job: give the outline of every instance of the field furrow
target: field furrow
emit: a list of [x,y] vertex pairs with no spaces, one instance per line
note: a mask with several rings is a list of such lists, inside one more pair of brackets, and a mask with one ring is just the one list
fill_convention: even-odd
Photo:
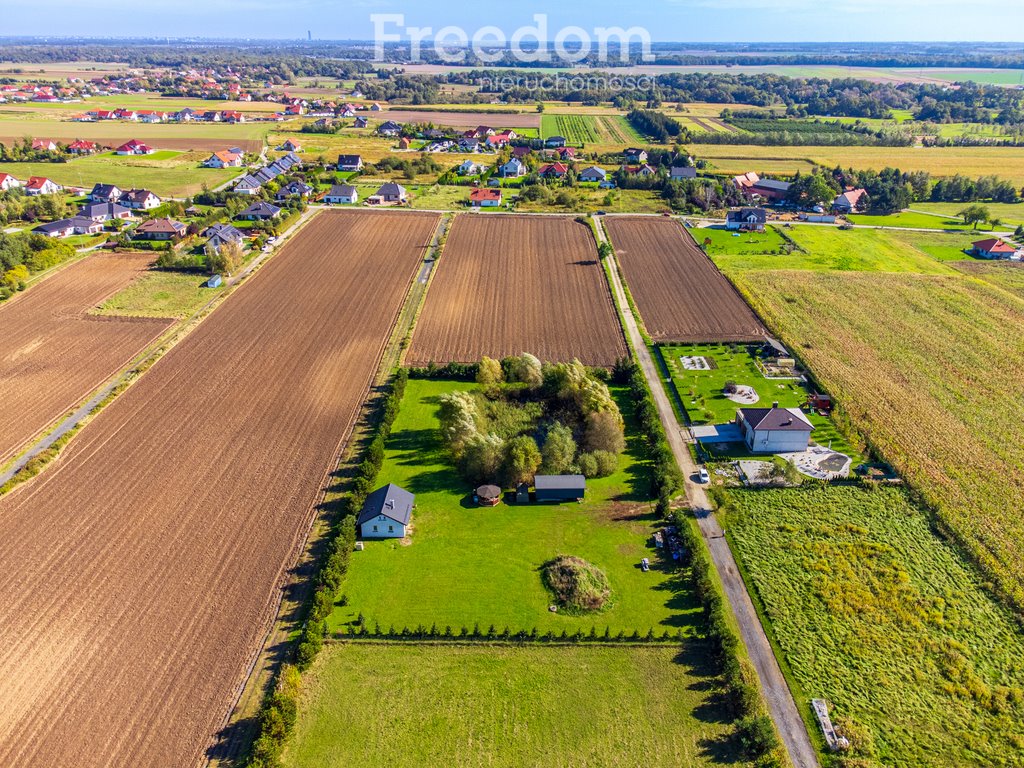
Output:
[[366,394],[387,336],[438,220],[434,215],[321,213],[276,257],[89,425],[55,465],[34,482],[0,501],[0,562],[18,565],[0,572],[0,764],[24,766],[190,766],[200,763],[274,615],[280,586],[304,539],[324,482]]

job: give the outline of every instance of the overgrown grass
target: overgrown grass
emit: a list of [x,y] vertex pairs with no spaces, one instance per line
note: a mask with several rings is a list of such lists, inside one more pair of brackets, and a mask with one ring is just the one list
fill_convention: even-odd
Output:
[[328,646],[304,681],[295,734],[282,763],[290,768],[386,765],[396,768],[428,766],[514,768],[545,765],[584,768],[744,765],[730,735],[730,719],[717,702],[718,680],[707,667],[708,650],[702,642],[690,641],[683,648],[496,646],[337,644]]
[[837,721],[852,724],[848,732],[872,765],[957,766],[1022,765],[1024,740],[1018,725],[1024,712],[1024,642],[1011,615],[999,606],[981,584],[970,563],[953,547],[936,537],[925,514],[899,489],[868,490],[850,486],[730,492],[725,524],[771,621],[790,668],[806,695],[831,700]]
[[205,287],[208,277],[198,273],[188,273],[165,271],[150,271],[105,301],[94,313],[101,315],[186,318],[196,312],[224,288],[211,289]]

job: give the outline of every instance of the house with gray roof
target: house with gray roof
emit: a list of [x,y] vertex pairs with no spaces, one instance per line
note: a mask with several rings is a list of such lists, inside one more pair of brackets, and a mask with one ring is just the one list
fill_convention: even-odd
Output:
[[324,197],[323,202],[329,204],[354,204],[358,202],[359,196],[357,189],[353,186],[349,185],[334,185]]
[[735,422],[739,429],[748,448],[754,453],[781,453],[805,451],[808,447],[811,434],[815,429],[805,414],[799,408],[780,408],[775,402],[771,408],[742,408],[737,411]]
[[216,223],[207,228],[202,235],[208,238],[206,246],[214,250],[218,250],[225,245],[233,243],[241,243],[244,239],[242,232],[230,224],[224,223]]
[[270,220],[280,215],[282,208],[263,201],[254,203],[244,210],[237,214],[236,219],[255,221],[261,221]]
[[586,490],[586,478],[580,474],[567,474],[565,475],[538,475],[534,476],[535,499],[539,502],[550,501],[554,502],[575,501],[584,499]]
[[411,521],[415,498],[413,494],[394,484],[388,484],[372,492],[366,499],[357,521],[360,536],[364,539],[403,538],[406,534]]

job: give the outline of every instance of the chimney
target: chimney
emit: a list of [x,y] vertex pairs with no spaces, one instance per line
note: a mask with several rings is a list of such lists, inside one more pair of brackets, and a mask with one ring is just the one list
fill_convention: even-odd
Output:
[[772,408],[776,408],[775,409],[779,408],[779,403],[778,401],[774,401],[772,404]]

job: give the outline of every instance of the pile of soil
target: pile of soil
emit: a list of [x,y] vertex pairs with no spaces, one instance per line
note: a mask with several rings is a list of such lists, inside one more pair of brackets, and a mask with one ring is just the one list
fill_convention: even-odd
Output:
[[542,569],[542,575],[545,585],[553,594],[560,608],[569,613],[584,613],[600,611],[608,605],[611,594],[611,589],[606,575],[594,565],[580,558],[563,555],[545,563]]

